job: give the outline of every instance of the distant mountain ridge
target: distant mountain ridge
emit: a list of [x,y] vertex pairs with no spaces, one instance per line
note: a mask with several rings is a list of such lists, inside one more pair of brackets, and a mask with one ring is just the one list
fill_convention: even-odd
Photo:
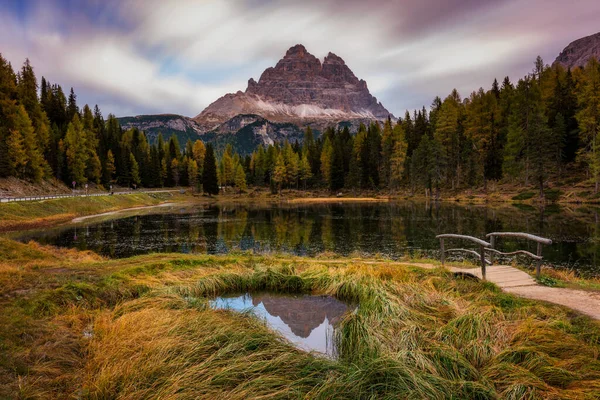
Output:
[[570,68],[583,67],[593,56],[600,61],[600,32],[589,36],[581,38],[570,43],[558,56],[554,62],[554,64],[559,64],[566,68]]
[[198,125],[190,118],[184,116],[173,114],[160,114],[158,115],[141,115],[129,117],[122,117],[118,118],[119,122],[124,129],[137,128],[145,132],[148,139],[151,143],[155,142],[160,132],[163,136],[167,141],[172,135],[176,135],[181,146],[184,146],[188,139],[194,141],[198,139],[199,135],[203,133]]

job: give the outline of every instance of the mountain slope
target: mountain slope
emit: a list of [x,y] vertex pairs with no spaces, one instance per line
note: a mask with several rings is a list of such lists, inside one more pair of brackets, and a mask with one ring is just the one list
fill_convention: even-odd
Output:
[[357,119],[383,120],[389,116],[393,117],[377,99],[371,95],[364,80],[359,80],[341,58],[332,53],[328,54],[322,62],[310,53],[300,44],[289,49],[284,57],[273,67],[267,68],[262,74],[258,82],[250,78],[246,91],[227,94],[211,104],[193,119],[204,129],[211,130],[239,114],[255,114],[274,122],[290,122],[300,126],[315,124],[321,125]]
[[573,41],[559,54],[554,63],[556,64],[560,64],[566,68],[584,67],[589,59],[594,57],[600,61],[600,32],[595,34]]
[[184,146],[188,139],[193,141],[197,140],[202,132],[199,126],[191,119],[184,116],[173,114],[161,114],[159,115],[142,115],[130,117],[124,117],[118,118],[122,128],[129,129],[135,127],[144,132],[151,143],[155,142],[159,133],[162,133],[164,139],[167,140],[173,135],[177,136],[180,145]]

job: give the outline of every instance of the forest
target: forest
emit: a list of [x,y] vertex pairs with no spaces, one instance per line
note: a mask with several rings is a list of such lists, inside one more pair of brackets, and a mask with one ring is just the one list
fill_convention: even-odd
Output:
[[323,133],[307,128],[302,142],[287,142],[258,147],[251,155],[236,154],[229,145],[217,155],[211,144],[199,140],[180,146],[175,135],[165,141],[160,134],[156,143],[149,143],[144,133],[136,129],[123,130],[113,114],[104,119],[99,107],[78,106],[76,95],[72,87],[67,97],[60,85],[50,83],[43,76],[39,85],[30,62],[26,60],[20,71],[15,72],[9,62],[0,56],[0,177],[12,176],[34,182],[53,177],[71,186],[90,182],[107,187],[112,184],[137,187],[190,186],[211,194],[230,188],[242,192],[249,186],[269,187],[274,194],[286,188],[303,189],[406,191],[415,192],[425,189],[428,195],[438,197],[442,191],[454,191],[470,188],[486,191],[490,182],[511,183],[537,188],[541,198],[549,186],[558,187],[564,182],[591,181],[597,194],[600,180],[600,64],[594,58],[583,68],[565,70],[560,65],[548,66],[538,57],[531,72],[514,84],[507,76],[500,84],[496,79],[489,90],[481,88],[463,99],[455,89],[445,98],[436,97],[429,108],[406,113],[402,118],[363,125],[353,134],[347,127],[340,129],[328,128]]

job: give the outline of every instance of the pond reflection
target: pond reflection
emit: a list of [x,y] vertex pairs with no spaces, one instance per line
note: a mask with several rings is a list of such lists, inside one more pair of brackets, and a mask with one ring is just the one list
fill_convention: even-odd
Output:
[[[542,210],[527,206],[514,206],[488,207],[481,205],[462,205],[446,203],[425,203],[399,202],[395,203],[354,203],[262,206],[252,205],[218,205],[187,208],[162,208],[153,214],[132,216],[108,221],[87,221],[83,224],[65,226],[54,229],[22,234],[21,240],[34,240],[47,244],[93,250],[110,257],[124,257],[151,252],[171,252],[219,254],[237,250],[265,253],[280,252],[311,256],[326,251],[347,255],[355,253],[366,255],[380,254],[392,258],[408,254],[437,256],[438,243],[434,236],[441,233],[457,233],[481,237],[492,231],[521,231],[552,238],[553,244],[544,248],[544,257],[554,265],[576,269],[587,274],[598,274],[600,247],[600,226],[597,207],[548,207]],[[535,252],[535,244],[504,239],[498,242],[500,250],[524,249]]]
[[330,296],[293,295],[271,294],[247,294],[237,296],[228,296],[218,297],[210,302],[211,307],[217,309],[228,309],[236,311],[243,311],[250,310],[258,317],[265,320],[268,326],[282,335],[298,347],[307,351],[315,351],[331,357],[337,356],[334,334],[342,317],[350,308],[344,303]]

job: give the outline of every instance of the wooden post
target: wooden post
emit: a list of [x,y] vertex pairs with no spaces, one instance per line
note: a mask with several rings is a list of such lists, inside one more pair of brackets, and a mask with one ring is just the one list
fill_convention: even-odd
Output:
[[537,261],[536,270],[536,278],[539,279],[541,275],[541,268],[542,258],[541,260],[542,252],[542,243],[537,242],[537,256],[540,257]]
[[485,280],[486,280],[486,263],[484,249],[486,248],[482,245],[481,247],[480,245],[480,255],[481,261],[482,275],[482,279]]
[[440,238],[441,257],[441,261],[442,267],[445,263],[445,252],[444,239],[442,238]]
[[[491,246],[490,247],[491,249],[495,249],[495,236],[491,236],[490,238],[490,242]],[[492,264],[493,266],[494,260],[494,252],[490,252],[490,261]]]

